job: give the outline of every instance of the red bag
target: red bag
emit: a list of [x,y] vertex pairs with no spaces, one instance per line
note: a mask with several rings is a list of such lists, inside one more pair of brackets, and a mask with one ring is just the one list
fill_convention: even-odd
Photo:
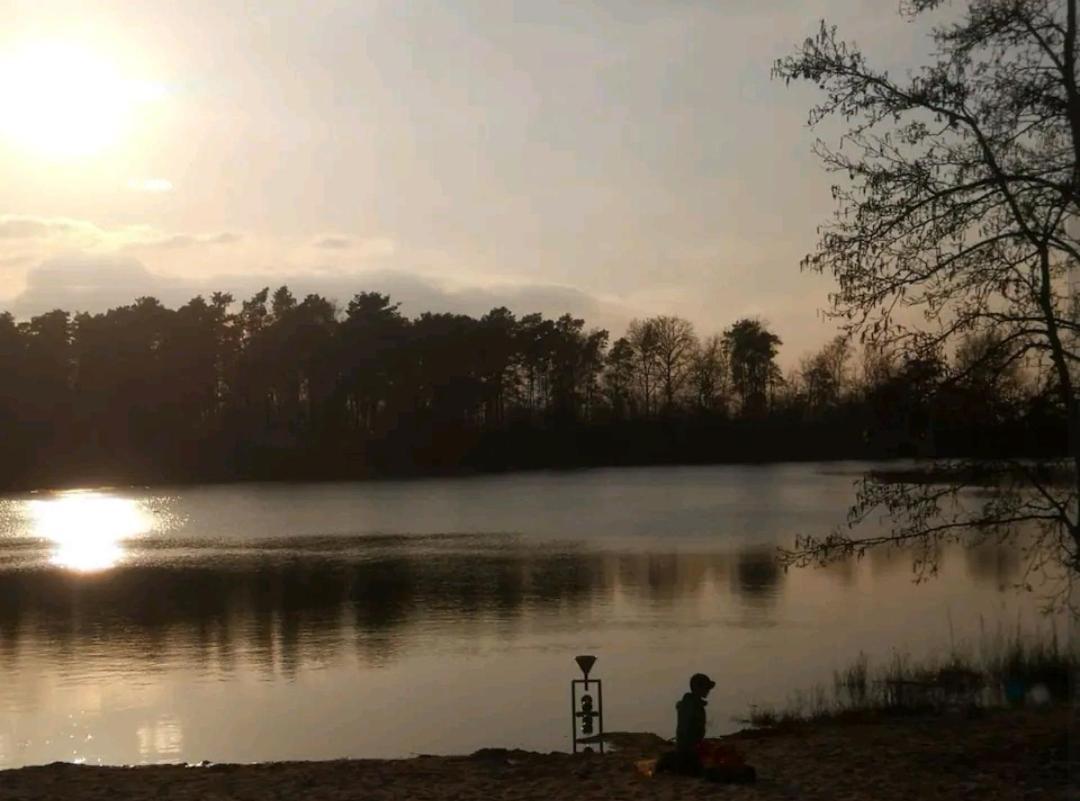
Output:
[[742,755],[733,747],[716,740],[702,740],[697,747],[697,753],[704,768],[723,767],[740,767],[745,765],[745,761]]

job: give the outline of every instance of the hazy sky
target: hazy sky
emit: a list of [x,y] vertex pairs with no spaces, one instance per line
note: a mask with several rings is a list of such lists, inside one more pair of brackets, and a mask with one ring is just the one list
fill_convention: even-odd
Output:
[[95,309],[154,293],[170,304],[219,287],[240,294],[287,280],[298,294],[317,290],[343,301],[364,288],[391,292],[412,313],[426,309],[477,312],[505,303],[516,311],[573,312],[618,333],[632,316],[666,312],[687,316],[705,333],[720,330],[741,315],[761,315],[782,335],[786,362],[820,344],[831,331],[818,315],[832,281],[799,273],[798,264],[831,209],[827,177],[810,153],[814,135],[804,125],[814,91],[769,80],[770,66],[827,18],[889,65],[904,65],[920,47],[920,30],[896,16],[894,0],[356,0],[352,2],[203,0],[99,2],[0,2],[0,305],[22,316],[57,306]]

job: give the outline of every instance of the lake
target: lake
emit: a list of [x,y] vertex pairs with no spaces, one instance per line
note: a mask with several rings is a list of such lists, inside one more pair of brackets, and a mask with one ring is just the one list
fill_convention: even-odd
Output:
[[978,642],[988,632],[1040,625],[1036,598],[1009,587],[1022,576],[1018,554],[1000,547],[945,552],[939,578],[916,586],[907,555],[885,552],[826,568],[784,572],[773,562],[775,548],[803,532],[825,532],[843,520],[863,464],[826,464],[619,469],[395,482],[231,485],[32,493],[0,500],[0,768],[63,760],[110,763],[285,760],[469,752],[487,745],[561,751],[569,748],[569,682],[580,675],[572,657],[583,652],[599,656],[593,675],[604,680],[606,729],[673,732],[675,704],[692,672],[707,671],[717,683],[709,703],[711,733],[730,732],[752,704],[782,704],[793,691],[831,682],[832,671],[864,652],[879,662],[897,651],[919,657]]

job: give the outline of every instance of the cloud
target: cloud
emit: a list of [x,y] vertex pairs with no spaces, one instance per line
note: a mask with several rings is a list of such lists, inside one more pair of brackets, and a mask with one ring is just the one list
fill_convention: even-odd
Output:
[[[826,277],[796,273],[785,279],[782,292],[774,282],[776,256],[756,253],[749,243],[736,239],[656,253],[656,258],[672,265],[662,282],[658,276],[612,269],[610,280],[581,290],[572,274],[555,281],[523,275],[517,280],[500,280],[496,264],[478,266],[441,249],[401,250],[391,237],[357,237],[334,232],[296,238],[255,236],[226,230],[215,232],[172,232],[147,225],[103,227],[72,218],[12,215],[0,217],[0,305],[23,317],[56,308],[96,311],[130,303],[139,295],[151,295],[174,307],[219,290],[244,298],[263,288],[288,284],[296,296],[317,293],[344,305],[359,291],[377,291],[390,295],[410,317],[429,310],[480,315],[500,305],[520,314],[539,312],[552,316],[568,313],[619,336],[630,319],[660,313],[677,314],[693,321],[702,335],[721,330],[740,316],[764,311],[786,343],[780,358],[786,364],[808,349],[817,349],[835,329],[820,319],[818,303],[809,303],[807,298],[825,298],[829,287]],[[729,263],[722,269],[715,268],[726,253]],[[602,294],[602,286],[619,287],[609,295]]]
[[105,228],[84,220],[59,217],[43,217],[28,215],[0,215],[0,240],[15,240],[33,243],[38,249],[38,260],[47,258],[58,252],[72,250],[80,252],[146,248],[163,249],[178,249],[201,245],[227,245],[239,242],[244,238],[239,233],[227,231],[214,234],[170,233],[148,225],[133,225]]
[[351,245],[351,241],[348,237],[334,236],[328,236],[320,239],[313,245],[317,248],[324,249],[339,250],[348,249]]
[[80,254],[50,259],[28,270],[25,288],[5,305],[21,319],[57,308],[95,312],[130,303],[138,296],[154,296],[170,307],[184,304],[197,294],[208,295],[215,291],[231,292],[237,299],[247,298],[264,287],[289,286],[298,298],[316,292],[338,302],[343,308],[356,293],[372,290],[386,294],[401,305],[403,313],[414,317],[425,311],[458,313],[479,316],[501,305],[519,314],[539,312],[552,316],[568,313],[585,319],[587,324],[620,333],[636,312],[569,286],[539,283],[467,284],[451,286],[429,276],[397,270],[331,271],[284,274],[264,273],[221,275],[202,280],[151,272],[143,263],[131,256]]
[[153,242],[145,243],[145,246],[169,249],[189,247],[198,243],[198,239],[192,235],[184,234],[177,234]]
[[224,232],[214,235],[176,234],[153,240],[132,243],[131,247],[135,248],[176,249],[186,248],[201,245],[226,245],[238,242],[243,238],[240,234],[229,232]]
[[360,256],[366,258],[388,257],[394,255],[397,251],[397,244],[393,239],[382,237],[376,237],[357,241],[354,246],[354,251]]
[[363,258],[376,258],[393,256],[397,251],[397,244],[393,239],[386,237],[376,237],[356,239],[342,235],[327,235],[318,239],[313,243],[314,247],[321,250],[348,251],[353,255]]
[[39,249],[38,260],[45,258],[57,252],[68,250],[80,251],[116,249],[134,243],[160,238],[162,234],[154,228],[144,225],[133,225],[105,228],[84,220],[62,217],[49,217],[29,215],[0,215],[0,240],[18,240],[30,243]]
[[28,271],[24,290],[13,299],[10,310],[21,318],[58,308],[70,311],[101,311],[108,308],[131,303],[137,297],[151,295],[175,300],[189,293],[183,282],[152,273],[134,258],[112,255],[77,254],[47,260]]
[[5,215],[0,217],[0,239],[46,239],[78,232],[95,232],[100,233],[96,227],[88,223],[61,218],[48,218],[28,216]]
[[239,242],[243,237],[239,234],[228,232],[223,232],[213,236],[207,237],[204,241],[210,244],[233,244]]
[[48,224],[40,220],[24,218],[5,218],[0,221],[0,238],[7,239],[21,239],[42,238],[50,235],[50,228]]
[[175,186],[168,179],[160,178],[149,178],[147,179],[133,179],[128,182],[128,188],[136,191],[152,193],[164,193],[171,192]]

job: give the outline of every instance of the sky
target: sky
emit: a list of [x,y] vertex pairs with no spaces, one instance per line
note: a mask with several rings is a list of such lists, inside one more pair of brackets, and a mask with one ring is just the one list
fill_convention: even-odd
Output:
[[297,295],[320,291],[344,305],[356,291],[387,291],[411,315],[427,310],[478,314],[502,304],[519,313],[575,314],[618,335],[632,317],[671,313],[690,319],[702,335],[720,331],[740,316],[760,316],[782,337],[787,362],[818,347],[835,332],[821,316],[833,281],[798,269],[832,210],[828,177],[810,152],[816,135],[805,124],[816,90],[769,79],[771,66],[827,19],[886,66],[908,65],[925,46],[922,29],[898,17],[893,0],[385,0],[64,2],[0,0],[0,308],[21,318],[56,307],[96,311],[150,294],[172,305],[218,289],[242,296],[287,282]]

